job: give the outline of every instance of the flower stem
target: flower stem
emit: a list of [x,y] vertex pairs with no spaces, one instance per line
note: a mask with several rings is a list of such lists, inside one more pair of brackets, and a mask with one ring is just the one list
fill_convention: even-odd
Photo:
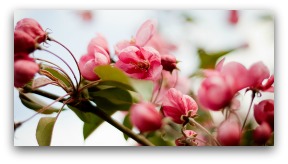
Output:
[[[49,37],[48,39],[51,41],[52,41],[58,44],[68,51],[70,55],[71,55],[77,66],[79,74],[79,76],[81,79],[81,74],[79,66],[77,61],[75,57],[71,51],[64,45],[60,42],[56,40],[53,38]],[[79,83],[77,83],[77,90],[78,88],[80,84],[79,85],[80,81],[79,79]]]
[[208,134],[211,139],[219,146],[221,146],[221,145],[214,137],[209,131],[195,120],[194,119],[190,117],[189,119],[189,123],[196,126],[206,133],[207,134]]
[[[63,62],[65,63],[65,64],[70,70],[73,75],[77,85],[78,87],[78,81],[74,72],[67,62],[61,58],[61,57],[54,53],[46,49],[42,48],[40,49],[44,51],[45,51],[53,55],[59,59]],[[74,84],[73,86],[74,90],[76,90]]]
[[255,98],[256,92],[252,90],[251,100],[248,111],[246,115],[245,119],[242,126],[242,130],[241,130],[242,132],[244,128],[247,120],[250,113],[254,98]]

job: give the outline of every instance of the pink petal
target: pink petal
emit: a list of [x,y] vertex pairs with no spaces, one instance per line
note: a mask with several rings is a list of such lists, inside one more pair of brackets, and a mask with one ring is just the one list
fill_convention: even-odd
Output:
[[249,73],[249,78],[251,82],[251,84],[253,87],[257,87],[262,85],[263,80],[269,78],[270,74],[269,70],[266,65],[265,66],[263,62],[258,62],[254,64],[253,64],[248,71]]
[[124,40],[119,42],[114,46],[115,52],[115,54],[118,55],[120,54],[122,50],[129,46],[132,46],[130,42],[126,40]]
[[156,30],[156,21],[152,20],[148,20],[144,22],[139,29],[136,34],[136,45],[141,46],[139,47],[143,47],[151,38],[155,32]]

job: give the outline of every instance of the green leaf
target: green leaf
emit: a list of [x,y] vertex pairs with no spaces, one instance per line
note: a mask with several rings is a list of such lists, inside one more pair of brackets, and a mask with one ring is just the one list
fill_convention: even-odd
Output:
[[200,64],[199,68],[206,69],[214,69],[217,61],[219,58],[237,49],[233,48],[235,49],[231,49],[223,51],[213,52],[207,53],[204,49],[200,48],[198,48],[198,55],[200,59]]
[[[131,130],[133,126],[132,125],[130,121],[130,114],[127,114],[124,119],[123,121],[123,125]],[[128,140],[129,136],[124,133],[123,133],[125,140]]]
[[152,96],[154,85],[152,81],[146,80],[131,79],[131,82],[133,87],[136,91],[136,92],[140,94],[144,100],[149,101],[150,101]]
[[50,79],[60,83],[60,85],[64,85],[67,89],[71,89],[73,84],[71,84],[70,80],[69,82],[69,77],[68,77],[64,74],[58,70],[50,66],[43,64],[41,64],[41,68],[40,73],[44,74],[45,75],[50,78]]
[[95,92],[90,92],[90,99],[91,97],[94,99],[92,99],[96,104],[98,107],[106,111],[109,110],[113,109],[120,110],[129,110],[132,103],[133,102],[131,94],[126,90],[125,90],[118,88],[109,88],[107,89],[102,90]]
[[[31,109],[36,112],[44,107],[44,106],[37,103],[33,101],[29,98],[23,94],[21,92],[19,95],[21,101],[23,105],[30,109]],[[43,112],[41,113],[44,114],[51,114],[55,112],[55,113],[59,111],[58,109],[52,108],[51,107],[47,109]]]
[[126,85],[130,86],[130,82],[129,78],[123,71],[118,68],[114,67],[110,65],[102,65],[104,66],[99,66],[95,68],[94,72],[99,76],[101,80],[106,81],[110,81],[119,82]]
[[98,121],[100,122],[97,124],[92,124],[84,123],[83,128],[83,136],[85,141],[99,126],[103,123],[103,120],[99,119]]
[[[102,118],[98,117],[92,110],[99,110],[96,106],[92,109],[91,110],[91,106],[90,102],[83,102],[75,106],[69,105],[67,106],[84,122],[83,131],[83,135],[84,139],[87,139],[92,132],[94,131],[104,122]],[[107,110],[109,111],[105,111],[105,113],[111,116],[112,115],[117,111],[113,110]],[[89,110],[87,111],[82,111],[84,110]],[[89,111],[90,109],[91,111],[91,112]]]
[[39,145],[40,146],[50,146],[52,135],[53,130],[55,122],[56,122],[56,118],[54,117],[44,117],[39,120],[38,125],[36,131],[36,138]]
[[[101,80],[97,86],[97,87],[101,89],[105,89],[107,88],[107,86],[120,88],[122,89],[134,91],[134,89],[130,85],[122,83],[117,81],[105,80]],[[105,87],[106,85],[106,88]]]

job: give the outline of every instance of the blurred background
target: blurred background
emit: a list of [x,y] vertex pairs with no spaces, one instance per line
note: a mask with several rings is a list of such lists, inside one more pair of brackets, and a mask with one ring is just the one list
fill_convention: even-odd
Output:
[[[50,36],[61,42],[69,48],[78,59],[87,52],[87,46],[90,40],[98,33],[102,34],[108,41],[111,55],[114,54],[114,45],[118,42],[124,40],[128,40],[132,37],[143,22],[148,19],[155,19],[158,23],[158,29],[161,35],[170,43],[178,47],[172,53],[180,61],[178,65],[181,75],[187,77],[196,72],[203,61],[198,55],[204,52],[208,54],[220,54],[224,52],[230,52],[225,57],[225,62],[234,61],[240,62],[247,67],[258,61],[263,61],[265,65],[269,68],[271,74],[274,74],[274,23],[273,12],[262,10],[242,10],[238,11],[222,10],[109,10],[94,10],[90,11],[70,10],[19,10],[14,12],[14,27],[19,20],[26,18],[33,18],[39,22],[45,30],[51,33]],[[130,140],[126,141],[123,137],[123,134],[113,127],[106,123],[104,123],[88,138],[84,141],[82,133],[83,122],[70,110],[66,110],[61,113],[55,125],[51,145],[54,146],[124,146],[135,145],[134,141]],[[39,115],[24,124],[14,133],[14,146],[38,146],[35,135],[38,122],[42,115]],[[35,112],[26,108],[20,101],[18,91],[14,88],[14,122],[22,121],[32,116]],[[47,47],[53,52],[64,58],[71,66],[77,72],[75,63],[66,51],[58,45],[52,43],[43,45]],[[36,51],[31,55],[54,62],[68,70],[59,60],[44,52]],[[241,106],[240,114],[245,115],[249,106],[250,95],[240,97]],[[50,86],[42,88],[58,95],[64,95],[64,91],[56,87]],[[191,90],[196,91],[200,81],[190,79],[189,83]],[[221,112],[212,112],[216,124],[220,122]],[[273,94],[265,93],[261,99],[256,99],[255,103],[258,103],[262,99],[273,98]],[[124,115],[120,112],[112,116],[119,121],[123,120]],[[36,97],[47,105],[53,101],[40,97]],[[215,62],[219,61],[223,56],[219,58],[215,58]],[[56,104],[55,107],[60,107],[60,104]]]

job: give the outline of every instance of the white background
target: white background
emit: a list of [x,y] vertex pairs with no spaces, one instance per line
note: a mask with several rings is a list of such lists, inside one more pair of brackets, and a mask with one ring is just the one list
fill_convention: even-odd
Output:
[[[285,116],[288,116],[285,102],[285,95],[287,80],[285,73],[287,69],[287,48],[284,47],[288,42],[284,36],[287,36],[287,14],[285,4],[277,3],[274,1],[267,1],[263,0],[258,2],[246,1],[243,0],[239,3],[230,0],[213,2],[206,0],[195,3],[182,3],[181,0],[161,3],[154,1],[121,2],[106,0],[103,2],[95,2],[83,0],[77,2],[67,1],[32,1],[28,0],[22,1],[2,1],[1,8],[0,13],[1,26],[0,30],[1,34],[1,53],[1,67],[2,73],[0,95],[1,107],[0,122],[0,137],[1,163],[47,163],[70,162],[68,163],[91,162],[99,163],[106,162],[120,162],[125,161],[129,163],[140,162],[140,163],[149,162],[157,163],[158,162],[201,162],[206,163],[210,162],[233,163],[253,162],[270,163],[275,162],[275,160],[285,159],[285,150],[287,153],[287,128],[285,128],[288,122]],[[17,9],[159,9],[164,9],[269,9],[274,12],[275,20],[275,77],[276,81],[275,108],[276,112],[275,121],[276,132],[275,141],[275,146],[262,148],[256,147],[252,147],[202,148],[164,148],[159,147],[155,148],[125,147],[54,147],[50,148],[30,147],[14,147],[13,144],[13,81],[13,59],[12,55],[13,49],[13,37],[12,33],[13,25],[13,12]]]

